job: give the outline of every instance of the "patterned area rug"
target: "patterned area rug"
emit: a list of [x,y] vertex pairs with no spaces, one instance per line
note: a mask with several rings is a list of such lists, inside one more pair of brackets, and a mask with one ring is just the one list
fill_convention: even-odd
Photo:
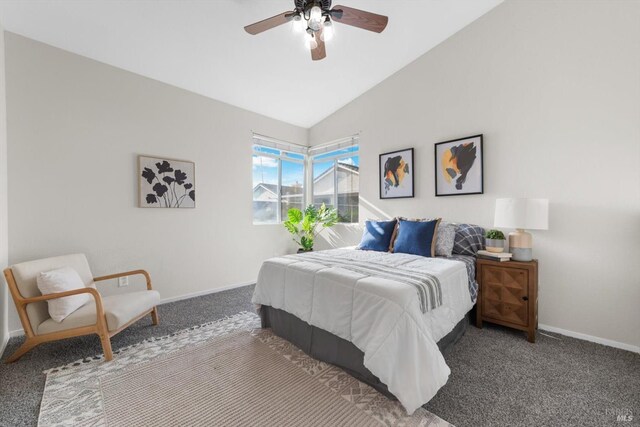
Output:
[[260,329],[259,317],[252,313],[241,313],[232,317],[181,331],[165,337],[150,339],[118,351],[112,362],[105,362],[98,356],[46,371],[47,377],[39,418],[39,426],[159,426],[166,425],[213,426],[217,425],[234,426],[260,425],[297,426],[321,425],[350,426],[386,425],[393,426],[451,426],[447,422],[421,408],[409,417],[399,403],[391,400],[332,365],[315,360],[288,342],[276,336],[268,329]]

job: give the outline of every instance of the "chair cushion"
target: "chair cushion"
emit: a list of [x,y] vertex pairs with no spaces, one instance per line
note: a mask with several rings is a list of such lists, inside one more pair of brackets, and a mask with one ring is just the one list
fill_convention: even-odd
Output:
[[[150,310],[160,302],[160,296],[158,292],[153,290],[140,291],[108,296],[102,298],[108,329],[111,332],[119,329],[143,313]],[[92,297],[91,301],[72,313],[61,322],[56,322],[52,319],[49,319],[40,324],[37,330],[38,335],[81,327],[94,325],[96,322],[96,306]]]
[[[40,272],[66,267],[73,268],[79,275],[86,287],[95,287],[93,283],[93,277],[87,260],[84,254],[72,254],[19,263],[12,266],[11,267],[20,294],[25,298],[40,296],[41,293],[37,286],[37,277]],[[26,305],[26,310],[32,328],[35,334],[39,325],[50,317],[46,301]]]
[[[58,269],[42,272],[37,277],[37,285],[42,294],[45,295],[86,288],[86,287],[79,275],[75,270],[69,267],[64,267]],[[48,308],[50,317],[56,322],[60,322],[73,312],[81,307],[92,299],[91,295],[85,293],[76,295],[48,300]]]

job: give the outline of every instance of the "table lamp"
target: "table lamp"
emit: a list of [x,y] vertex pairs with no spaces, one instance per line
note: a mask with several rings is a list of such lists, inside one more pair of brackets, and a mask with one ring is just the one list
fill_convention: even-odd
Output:
[[512,254],[512,260],[517,261],[530,261],[533,259],[532,254],[532,235],[524,229],[548,230],[548,199],[512,198],[502,198],[496,200],[494,227],[513,228],[517,231],[509,233],[509,250]]

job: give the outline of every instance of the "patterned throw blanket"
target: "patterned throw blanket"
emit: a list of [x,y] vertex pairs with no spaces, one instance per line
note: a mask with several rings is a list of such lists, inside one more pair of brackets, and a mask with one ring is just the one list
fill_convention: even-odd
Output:
[[472,303],[475,303],[477,298],[478,290],[478,284],[475,278],[475,273],[476,257],[467,255],[454,254],[448,257],[442,257],[442,258],[460,261],[464,263],[466,267],[469,280],[469,291]]
[[328,267],[336,267],[352,271],[367,276],[371,276],[383,278],[406,284],[412,286],[416,289],[419,299],[421,311],[425,313],[442,305],[442,295],[441,284],[437,277],[423,271],[419,271],[400,265],[378,265],[368,262],[336,256],[329,252],[321,251],[320,252],[291,255],[286,257],[293,258],[299,261],[304,261],[316,263]]

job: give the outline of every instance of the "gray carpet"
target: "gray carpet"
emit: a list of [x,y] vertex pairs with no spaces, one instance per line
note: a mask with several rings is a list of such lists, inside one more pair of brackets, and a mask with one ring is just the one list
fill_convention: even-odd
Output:
[[[483,330],[472,327],[445,357],[452,371],[449,381],[425,408],[457,426],[554,426],[567,425],[576,426],[639,425],[640,411],[640,355],[566,337],[550,338],[539,334],[537,344],[529,344],[521,333],[486,324]],[[40,346],[12,365],[0,364],[0,426],[29,426],[36,424],[44,383],[43,370],[102,352],[97,337],[83,337]],[[250,286],[160,306],[160,326],[153,327],[148,317],[113,338],[113,348],[117,349],[153,336],[162,336],[190,326],[204,323],[243,311],[251,311],[250,297],[254,287]],[[633,422],[618,422],[610,411],[633,411]],[[22,338],[14,338],[8,343],[5,358],[21,344]]]

